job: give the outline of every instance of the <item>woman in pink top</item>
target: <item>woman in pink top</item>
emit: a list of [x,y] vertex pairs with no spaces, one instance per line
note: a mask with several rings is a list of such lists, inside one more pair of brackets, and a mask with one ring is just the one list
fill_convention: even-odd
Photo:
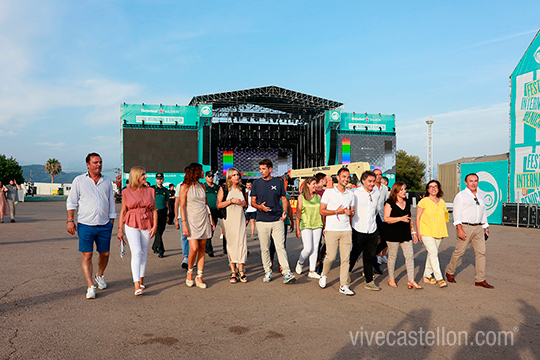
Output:
[[[130,247],[131,253],[131,267],[135,289],[135,296],[142,295],[144,288],[144,278],[147,260],[147,256],[150,240],[156,232],[157,228],[157,210],[155,206],[155,190],[145,185],[146,181],[146,172],[144,168],[136,166],[130,169],[129,184],[122,192],[122,205],[119,220],[119,230],[117,236],[120,241],[124,241],[124,232]],[[125,230],[122,228],[125,224]]]

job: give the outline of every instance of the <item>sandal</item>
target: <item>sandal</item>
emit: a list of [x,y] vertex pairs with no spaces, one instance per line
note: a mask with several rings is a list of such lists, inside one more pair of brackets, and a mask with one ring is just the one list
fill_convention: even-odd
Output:
[[135,290],[134,294],[135,296],[139,296],[143,294],[143,290],[142,289],[139,289]]
[[413,289],[411,288],[418,289],[423,289],[423,287],[418,284],[414,281],[408,281],[407,283],[408,289]]
[[237,277],[237,273],[235,272],[231,272],[230,279],[230,283],[233,284],[237,283],[238,279]]
[[[193,287],[194,283],[194,281],[192,280],[188,280],[186,277],[186,285],[189,287]],[[189,269],[188,268],[187,274],[192,274],[193,272],[193,268]]]
[[439,287],[442,288],[446,287],[449,285],[442,279],[438,281]]
[[245,276],[245,271],[240,271],[240,275],[241,274],[239,278],[242,283],[247,283],[248,281],[246,274]]
[[[207,288],[207,284],[202,281],[202,277],[203,271],[198,270],[195,282],[196,286],[202,289],[206,289]],[[198,279],[200,280],[197,280]]]
[[397,288],[398,287],[395,281],[395,279],[389,279],[388,281],[388,285],[391,287]]
[[424,283],[435,284],[438,282],[432,277],[423,277],[423,279]]

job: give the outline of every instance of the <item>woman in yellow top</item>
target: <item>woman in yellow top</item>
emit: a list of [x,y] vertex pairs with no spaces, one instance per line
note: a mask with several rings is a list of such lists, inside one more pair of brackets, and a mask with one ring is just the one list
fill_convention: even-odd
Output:
[[448,236],[446,221],[446,215],[448,211],[444,200],[442,199],[443,193],[440,183],[436,180],[431,180],[426,186],[425,197],[418,203],[416,219],[418,237],[424,244],[427,251],[427,255],[424,274],[424,283],[439,284],[440,289],[448,285],[443,278],[440,268],[438,256],[438,250],[442,239]]

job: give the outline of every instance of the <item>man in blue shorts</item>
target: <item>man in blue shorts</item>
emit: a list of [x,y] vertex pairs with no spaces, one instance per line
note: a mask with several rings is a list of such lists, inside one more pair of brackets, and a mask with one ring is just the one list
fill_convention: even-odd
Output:
[[[105,289],[107,285],[103,274],[109,260],[111,234],[116,216],[115,209],[115,200],[113,192],[113,185],[111,179],[101,174],[102,166],[102,159],[98,153],[91,153],[86,156],[87,173],[77,176],[73,181],[71,190],[67,200],[67,231],[73,236],[77,230],[79,238],[79,250],[82,254],[81,266],[88,286],[86,299],[94,299],[96,295],[96,288],[92,280],[93,270],[92,258],[94,249],[94,241],[96,245],[96,249],[99,254],[98,269],[95,280],[99,289]],[[74,215],[78,208],[77,225],[75,224]]]

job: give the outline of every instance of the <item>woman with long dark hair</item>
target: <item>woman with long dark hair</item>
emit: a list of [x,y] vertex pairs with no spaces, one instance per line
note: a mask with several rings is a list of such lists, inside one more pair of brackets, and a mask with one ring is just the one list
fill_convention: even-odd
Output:
[[315,270],[317,262],[318,252],[318,248],[322,233],[323,221],[319,211],[320,205],[320,196],[315,192],[316,180],[314,177],[309,177],[303,182],[302,190],[297,202],[296,219],[296,234],[297,238],[301,238],[304,246],[300,254],[296,267],[296,272],[300,275],[303,269],[303,265],[306,259],[309,259],[309,269],[308,278],[320,279],[320,275],[317,274]]
[[[180,187],[179,195],[182,224],[182,233],[188,238],[190,250],[188,257],[188,268],[186,280],[186,285],[191,288],[194,284],[198,287],[203,289],[207,287],[202,278],[205,260],[205,255],[206,239],[210,238],[215,227],[212,219],[210,210],[207,204],[205,187],[198,181],[204,177],[204,173],[202,165],[197,163],[192,163],[188,167],[184,177],[184,181]],[[198,269],[195,282],[193,278],[193,268],[196,261]]]
[[384,208],[384,220],[387,224],[383,234],[388,246],[388,272],[389,276],[388,283],[390,287],[397,287],[394,276],[395,264],[399,247],[401,246],[405,259],[408,279],[407,285],[409,289],[421,289],[423,288],[414,281],[414,253],[411,238],[416,244],[418,240],[413,221],[411,217],[410,203],[406,198],[406,185],[401,182],[396,182],[392,187],[389,197]]
[[225,235],[227,241],[226,245],[228,258],[231,271],[230,282],[235,283],[239,280],[244,283],[248,281],[247,277],[245,274],[244,265],[247,260],[247,242],[244,209],[247,204],[247,195],[240,181],[240,174],[238,170],[234,168],[229,168],[226,173],[226,181],[220,188],[217,195],[217,208],[222,210]]
[[448,212],[445,201],[441,198],[444,194],[439,181],[435,180],[430,180],[426,186],[425,197],[418,203],[416,219],[418,237],[423,243],[427,251],[426,263],[423,278],[425,283],[438,284],[440,288],[446,287],[447,285],[443,278],[440,268],[438,253],[439,246],[443,238],[448,237],[448,233],[446,223],[446,215]]

